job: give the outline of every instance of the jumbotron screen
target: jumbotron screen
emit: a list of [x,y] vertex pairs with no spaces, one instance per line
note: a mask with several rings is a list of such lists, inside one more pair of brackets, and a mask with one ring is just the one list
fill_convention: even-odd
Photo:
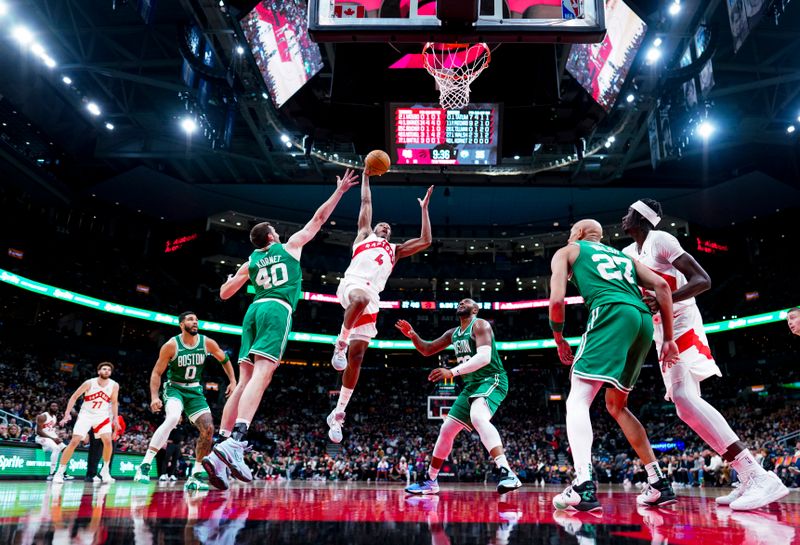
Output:
[[498,151],[500,112],[499,104],[493,103],[471,104],[462,109],[443,109],[434,104],[412,104],[392,103],[389,108],[390,148],[393,164],[398,165],[496,165],[498,161]]

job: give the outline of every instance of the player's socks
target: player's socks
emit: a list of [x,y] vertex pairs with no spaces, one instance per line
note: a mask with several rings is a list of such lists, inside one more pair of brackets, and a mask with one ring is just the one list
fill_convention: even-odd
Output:
[[440,470],[431,466],[428,467],[427,473],[431,481],[436,481]]
[[192,471],[192,475],[195,475],[199,473],[204,473],[205,471],[200,460],[196,460],[193,465]]
[[249,426],[249,422],[243,419],[237,419],[230,437],[232,439],[239,442],[243,441],[246,436]]
[[583,483],[588,481],[592,481],[592,469],[590,463],[585,465],[579,465],[575,467],[576,476],[573,484],[579,485]]
[[345,410],[353,393],[354,390],[343,386],[340,389],[340,391],[335,412],[345,412]]
[[148,447],[147,451],[142,461],[142,463],[147,464],[151,464],[157,453],[158,449],[154,449],[153,447]]
[[510,465],[509,465],[506,457],[504,453],[494,458],[494,460],[498,468],[504,468],[510,471],[511,471]]
[[749,475],[762,474],[766,472],[758,463],[753,456],[749,449],[745,449],[740,452],[730,464],[742,478],[740,479],[743,483]]
[[351,330],[346,328],[343,324],[337,340],[337,341],[345,344],[345,345],[349,342],[350,334]]
[[645,469],[647,473],[648,477],[648,482],[651,484],[659,483],[658,482],[665,477],[664,476],[659,466],[657,461],[655,461],[645,465]]
[[219,432],[219,436],[223,438],[227,438],[231,436],[231,431],[226,429],[220,429]]

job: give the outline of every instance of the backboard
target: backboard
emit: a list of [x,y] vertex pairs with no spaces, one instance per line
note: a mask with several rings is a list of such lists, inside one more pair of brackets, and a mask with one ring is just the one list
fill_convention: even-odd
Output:
[[604,5],[602,0],[479,0],[479,11],[476,23],[457,25],[445,25],[437,16],[437,0],[309,0],[309,33],[316,42],[389,42],[398,43],[423,42],[556,43],[596,43],[603,39],[605,32]]

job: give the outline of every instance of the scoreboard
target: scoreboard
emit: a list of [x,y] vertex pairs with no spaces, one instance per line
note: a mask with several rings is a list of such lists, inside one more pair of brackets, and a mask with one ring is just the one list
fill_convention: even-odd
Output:
[[496,165],[498,161],[499,104],[471,104],[462,109],[443,109],[431,104],[405,104],[391,103],[390,108],[390,147],[393,164],[402,165]]

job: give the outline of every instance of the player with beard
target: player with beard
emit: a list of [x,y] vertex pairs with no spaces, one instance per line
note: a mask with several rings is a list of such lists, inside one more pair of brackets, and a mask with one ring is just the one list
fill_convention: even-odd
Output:
[[418,199],[422,211],[421,236],[397,245],[389,242],[392,232],[389,223],[381,222],[372,228],[372,202],[369,184],[369,171],[365,170],[362,180],[360,211],[358,221],[358,233],[353,246],[351,262],[342,279],[337,290],[337,297],[345,310],[343,324],[336,342],[331,364],[338,371],[344,371],[337,404],[326,420],[329,427],[328,436],[333,443],[340,443],[343,437],[342,428],[345,417],[345,411],[359,378],[361,365],[370,340],[377,335],[376,323],[379,309],[380,295],[397,261],[429,248],[432,238],[428,206],[434,186],[429,187],[423,199]]
[[[622,251],[666,280],[672,291],[674,315],[674,338],[679,350],[678,364],[661,370],[666,389],[666,398],[675,404],[677,415],[726,461],[737,471],[742,485],[726,496],[715,498],[718,505],[729,505],[734,510],[748,510],[761,508],[787,495],[789,491],[775,474],[764,470],[718,410],[702,398],[700,383],[711,376],[722,376],[708,344],[701,315],[694,298],[709,289],[711,284],[710,277],[691,255],[684,251],[677,239],[669,233],[654,228],[661,222],[662,212],[660,203],[651,199],[642,199],[633,203],[622,220],[622,227],[635,241]],[[656,345],[659,351],[664,341],[663,322],[657,303],[649,292],[645,292],[644,300],[655,314],[653,320]]]
[[794,307],[788,311],[787,316],[787,324],[792,334],[800,336],[800,307]]
[[465,299],[459,302],[456,313],[460,322],[459,327],[450,329],[437,339],[431,342],[422,340],[407,321],[401,320],[396,323],[396,328],[412,341],[416,349],[426,357],[436,354],[453,345],[458,365],[452,369],[440,367],[430,373],[428,378],[431,383],[463,375],[464,386],[445,418],[435,445],[427,474],[429,478],[421,485],[416,483],[406,488],[407,493],[425,495],[439,493],[437,478],[440,468],[451,451],[456,437],[462,430],[475,430],[500,471],[501,477],[496,490],[501,494],[517,489],[522,485],[507,461],[500,436],[491,419],[508,393],[508,378],[497,351],[491,325],[485,320],[477,318],[479,307],[472,299]]
[[47,480],[51,480],[56,469],[59,456],[66,446],[56,433],[57,416],[59,408],[58,403],[52,401],[43,413],[37,416],[35,432],[36,432],[35,442],[42,446],[43,450],[50,455],[50,474]]
[[[229,397],[236,387],[235,373],[227,355],[213,339],[199,333],[198,319],[195,313],[187,311],[179,315],[178,320],[181,333],[167,341],[160,349],[159,356],[150,376],[151,410],[155,413],[165,410],[165,420],[154,432],[142,463],[137,467],[134,482],[149,482],[151,464],[157,452],[165,446],[171,432],[179,423],[182,411],[200,433],[196,443],[194,464],[191,475],[184,486],[188,490],[208,490],[207,475],[200,461],[211,452],[214,429],[213,417],[204,395],[202,379],[207,356],[211,355],[222,365],[229,382],[225,395]],[[163,401],[158,397],[162,375],[166,371],[168,381],[164,384]]]
[[71,413],[78,398],[83,396],[83,402],[73,429],[73,433],[70,443],[62,453],[59,467],[52,480],[56,484],[64,482],[67,465],[79,443],[86,437],[91,428],[96,436],[100,438],[103,444],[103,451],[102,456],[104,463],[99,475],[104,483],[111,483],[115,481],[110,474],[110,463],[112,452],[112,433],[118,428],[118,404],[119,384],[110,378],[114,367],[110,362],[102,362],[97,367],[98,377],[85,381],[73,394],[68,401],[64,416],[60,422],[62,426],[72,419]]

